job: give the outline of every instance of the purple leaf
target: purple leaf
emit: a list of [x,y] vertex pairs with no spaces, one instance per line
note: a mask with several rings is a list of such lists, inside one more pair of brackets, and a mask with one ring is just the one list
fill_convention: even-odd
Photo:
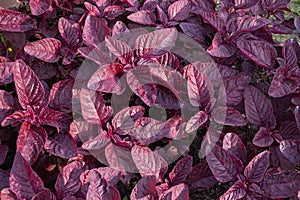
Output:
[[272,128],[274,128],[276,124],[275,117],[273,113],[273,108],[271,103],[269,99],[267,99],[265,95],[258,89],[253,86],[248,86],[250,87],[247,87],[244,93],[245,111],[248,121],[252,123],[260,126],[264,126]]
[[228,133],[224,136],[223,143],[223,149],[230,151],[230,152],[238,157],[241,161],[245,161],[247,157],[247,151],[245,146],[239,137],[239,136],[234,133]]
[[9,83],[13,82],[13,70],[14,62],[2,62],[4,63],[0,63],[0,85],[5,85]]
[[12,95],[4,90],[0,90],[0,122],[2,122],[5,118],[11,114],[12,114],[14,107],[14,99]]
[[90,16],[87,16],[83,30],[82,37],[85,42],[89,44],[94,46],[94,47],[98,48],[98,47],[102,41],[104,41],[106,35],[110,35],[110,31],[108,27],[106,26],[102,20],[94,16],[88,15]]
[[299,131],[300,129],[300,106],[296,106],[295,110],[294,111],[295,118]]
[[17,123],[18,122],[24,121],[26,118],[27,111],[23,110],[18,110],[16,111],[7,117],[1,122],[1,126],[6,126]]
[[44,145],[44,149],[49,153],[56,156],[67,159],[71,158],[76,156],[77,149],[76,144],[74,140],[71,135],[67,132],[58,132],[54,137],[50,138],[47,139]]
[[271,145],[274,141],[273,137],[271,136],[272,132],[271,132],[270,128],[260,127],[259,131],[256,133],[253,139],[253,144],[260,147],[267,147]]
[[213,27],[216,31],[221,30],[223,30],[225,26],[224,20],[219,17],[216,13],[217,12],[212,12],[201,10],[201,12],[199,12],[199,13],[204,21]]
[[71,116],[67,114],[63,113],[59,111],[53,110],[47,107],[45,109],[44,107],[40,113],[40,117],[39,117],[42,124],[51,126],[61,129],[67,130],[72,120]]
[[107,185],[104,179],[102,177],[101,179],[101,174],[95,170],[92,170],[88,175],[90,182],[87,193],[86,198],[87,196],[87,199],[95,200],[98,199],[104,199],[103,196],[106,191],[107,193]]
[[64,167],[58,176],[55,185],[55,189],[57,194],[57,198],[61,199],[65,197],[70,196],[74,194],[80,189],[81,185],[79,178],[82,172],[83,174],[84,170],[84,163],[81,161],[73,161]]
[[166,14],[158,4],[156,8],[157,8],[157,13],[159,21],[163,24],[167,24],[168,22],[168,18]]
[[75,46],[79,42],[79,38],[80,30],[78,24],[73,22],[70,20],[66,19],[62,17],[62,18],[59,19],[58,24],[58,29],[60,34],[65,42],[71,47]]
[[270,152],[266,150],[255,156],[245,168],[244,172],[245,178],[246,176],[247,181],[252,182],[256,182],[258,183],[263,180],[265,174],[269,166],[269,160]]
[[237,45],[241,52],[247,57],[252,60],[258,65],[264,68],[268,69],[272,69],[274,67],[276,56],[277,58],[277,52],[275,48],[267,42],[258,40],[237,40]]
[[129,30],[125,24],[121,21],[117,21],[113,27],[112,30],[112,36],[115,36],[122,33],[126,32],[130,31]]
[[251,1],[247,0],[235,0],[234,8],[235,7],[237,9],[244,9],[252,7],[260,1],[258,0],[249,0]]
[[26,63],[22,60],[17,60],[15,63],[13,71],[14,77],[14,81],[19,100],[20,103],[23,108],[23,109],[27,109],[27,106],[31,106],[35,109],[41,109],[45,96],[45,93],[43,85],[41,83],[38,78],[30,67],[26,65]]
[[106,45],[111,53],[118,57],[121,61],[121,62],[125,64],[130,62],[133,56],[133,51],[130,46],[129,46],[125,43],[112,37],[108,36],[106,36],[105,39]]
[[88,83],[88,88],[92,90],[96,90],[101,92],[112,93],[121,94],[124,92],[125,88],[124,83],[122,83],[126,80],[120,78],[124,73],[122,64],[115,63],[113,64],[109,64],[101,66],[97,71],[93,74]]
[[136,39],[135,43],[135,47],[138,56],[159,56],[163,54],[171,49],[175,46],[175,42],[177,38],[177,33],[176,29],[172,28],[166,28],[168,29],[163,29],[154,31],[150,33],[139,35]]
[[227,190],[227,192],[222,195],[219,199],[222,200],[235,200],[242,199],[247,193],[247,185],[241,181],[240,180],[236,182]]
[[268,197],[273,199],[278,198],[287,198],[292,196],[297,193],[300,187],[300,174],[293,170],[281,170],[283,171],[268,170],[266,174],[262,184],[262,188],[265,192]]
[[89,12],[89,15],[98,16],[96,17],[101,17],[103,13],[99,10],[97,6],[93,5],[93,4],[88,2],[84,2],[84,5]]
[[167,171],[168,167],[168,165],[166,161],[158,154],[156,152],[152,152],[150,148],[137,145],[136,145],[132,148],[131,153],[134,162],[138,169],[141,175],[142,176],[155,175],[157,179],[157,180],[161,179]]
[[174,200],[178,199],[183,200],[188,200],[189,198],[189,193],[188,186],[186,184],[182,183],[178,185],[172,187],[166,191],[161,195],[160,194],[159,200]]
[[29,2],[31,13],[36,16],[40,15],[48,11],[51,5],[52,1],[50,0],[30,0]]
[[196,165],[195,165],[189,175],[189,180],[188,184],[190,189],[198,189],[200,190],[207,189],[213,186],[217,183],[217,181],[214,177],[209,167],[206,163],[201,163]]
[[294,21],[295,26],[298,33],[299,35],[300,33],[300,16],[299,16],[295,18]]
[[184,182],[189,173],[192,171],[193,157],[188,155],[188,156],[185,157],[179,160],[176,164],[173,169],[170,173],[169,175],[170,181],[172,185],[177,185]]
[[79,53],[84,57],[95,62],[96,63],[100,65],[103,65],[110,62],[110,60],[108,56],[104,52],[99,49],[91,47],[80,47],[78,50]]
[[139,180],[133,189],[131,193],[130,198],[132,200],[136,200],[141,199],[147,196],[148,195],[155,195],[156,191],[155,192],[156,177],[154,176],[144,176]]
[[146,10],[142,10],[137,12],[136,12],[129,15],[127,18],[132,21],[143,25],[149,25],[149,26],[157,24],[156,23],[156,18],[152,11]]
[[1,165],[5,162],[7,153],[9,149],[8,146],[4,145],[0,145],[0,165]]
[[209,116],[203,111],[199,111],[199,112],[189,119],[189,121],[187,122],[185,130],[189,133],[190,133],[197,130],[200,127],[209,119]]
[[241,160],[237,157],[231,153],[229,151],[225,150],[217,145],[215,145],[211,151],[207,154],[206,159],[209,166],[214,176],[218,181],[222,182],[226,182],[230,181],[235,180],[237,175],[241,173],[243,168],[243,164]]
[[280,142],[280,147],[279,145],[280,150],[284,156],[292,162],[298,164],[300,160],[300,142],[297,140],[284,140]]
[[227,107],[218,107],[214,109],[213,108],[211,115],[214,121],[220,124],[231,126],[245,126],[247,123],[244,116],[237,110],[235,108]]
[[17,150],[22,156],[30,165],[34,163],[37,159],[39,154],[42,150],[47,137],[47,133],[45,129],[41,127],[37,127],[33,125],[32,125],[28,122],[23,122],[20,129],[17,141]]
[[120,179],[120,171],[114,169],[109,167],[101,167],[96,169],[106,181],[109,186],[116,186],[118,183]]
[[[82,144],[82,148],[86,149],[87,150],[100,150],[109,144],[110,142],[106,135],[104,135],[104,132],[101,132],[99,135],[94,138],[88,140]],[[107,134],[106,131],[105,134]]]
[[44,185],[42,181],[39,176],[35,173],[27,162],[18,151],[16,153],[12,167],[10,174],[10,188],[16,195],[18,199],[30,199],[36,194],[42,191],[44,187]]
[[235,44],[229,43],[228,42],[224,40],[225,34],[224,36],[223,32],[217,32],[214,37],[211,45],[207,50],[207,51],[211,56],[219,58],[228,58],[233,56],[236,52],[236,48]]
[[289,40],[286,40],[283,46],[282,52],[285,64],[285,66],[289,69],[296,67],[297,67],[297,56],[295,48],[291,45]]
[[114,128],[114,132],[119,134],[122,135],[128,134],[128,133],[134,126],[135,121],[137,120],[144,115],[145,110],[144,107],[140,106],[131,106],[133,107],[128,107],[122,110],[116,114],[112,120],[112,124]]
[[58,62],[59,58],[59,55],[61,46],[61,42],[58,40],[54,38],[46,38],[33,42],[27,43],[24,48],[24,51],[30,55],[35,57],[45,62],[54,63]]
[[234,32],[233,35],[238,34],[235,32],[241,33],[243,33],[252,32],[261,28],[271,22],[265,18],[257,18],[249,15],[248,17],[247,15],[245,16],[236,18],[232,18],[227,25],[226,29],[228,30],[226,31]]
[[33,196],[31,200],[45,200],[43,199],[52,200],[56,200],[56,196],[48,189],[46,189]]
[[191,7],[190,2],[189,0],[180,0],[175,2],[169,6],[168,11],[168,16],[169,20],[176,21],[181,21],[186,19],[187,18],[188,18]]
[[125,8],[122,6],[118,5],[115,5],[111,6],[107,6],[104,10],[104,14],[106,18],[110,20],[114,20],[117,17],[123,14],[124,12],[125,14]]
[[23,14],[23,13],[7,9],[1,8],[0,9],[0,30],[4,31],[13,32],[24,32],[33,29],[35,26],[36,28],[36,21],[27,15]]
[[[10,186],[9,178],[10,176],[10,171],[8,170],[6,171],[2,169],[0,169],[0,190],[2,190],[6,188],[9,188]],[[0,196],[1,199],[6,199],[4,198],[3,198]]]
[[5,188],[1,190],[1,194],[0,197],[1,199],[10,200],[18,200],[17,196],[9,189],[7,188]]

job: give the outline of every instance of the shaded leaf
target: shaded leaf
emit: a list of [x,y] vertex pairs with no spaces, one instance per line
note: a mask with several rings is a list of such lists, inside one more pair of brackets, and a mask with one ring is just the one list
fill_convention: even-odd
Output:
[[50,0],[31,0],[29,1],[30,9],[31,13],[36,16],[40,15],[48,11],[51,5],[52,1]]
[[271,132],[270,128],[260,127],[259,131],[256,133],[254,137],[252,142],[253,142],[254,145],[261,147],[267,147],[271,145],[274,141],[273,137],[271,136],[272,132]]
[[228,107],[218,107],[214,109],[213,108],[211,115],[214,121],[220,124],[232,126],[245,126],[247,122],[246,122],[245,118],[239,111],[234,108]]
[[223,149],[230,151],[230,152],[238,157],[241,161],[245,161],[247,157],[247,151],[245,146],[237,134],[233,133],[228,133],[224,136],[223,141]]
[[189,180],[188,184],[190,189],[198,189],[200,190],[207,189],[213,186],[217,183],[217,181],[214,177],[209,167],[206,163],[201,163],[196,165],[195,165],[189,175]]
[[247,193],[247,186],[243,182],[239,180],[240,181],[235,182],[227,191],[218,199],[223,200],[235,200],[243,198]]
[[141,199],[147,196],[148,195],[155,195],[156,190],[155,192],[156,177],[154,176],[144,176],[138,181],[136,185],[133,189],[130,196],[130,199],[134,200]]
[[192,171],[193,157],[188,155],[188,156],[185,157],[179,160],[176,164],[173,169],[170,173],[169,175],[170,181],[172,185],[176,185],[181,183],[184,182],[189,173]]
[[300,142],[296,140],[284,140],[280,142],[280,147],[279,145],[280,150],[284,156],[292,162],[298,164],[300,161]]

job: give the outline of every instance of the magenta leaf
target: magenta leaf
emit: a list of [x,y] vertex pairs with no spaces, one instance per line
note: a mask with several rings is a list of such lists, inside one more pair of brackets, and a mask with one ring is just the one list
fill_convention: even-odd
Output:
[[15,195],[13,191],[12,192],[9,188],[5,188],[1,190],[0,198],[2,199],[9,200],[18,200],[17,196]]
[[188,200],[189,198],[189,193],[188,186],[186,184],[182,183],[178,185],[172,187],[166,191],[161,195],[160,194],[159,200],[173,200],[173,199]]
[[136,200],[141,199],[147,196],[148,195],[152,195],[154,196],[156,192],[155,190],[156,178],[155,176],[144,176],[138,181],[136,185],[133,189],[131,193],[130,198],[132,200]]
[[13,164],[10,174],[10,188],[16,195],[18,199],[30,199],[35,195],[40,192],[44,189],[44,185],[42,181],[39,176],[35,173],[31,167],[18,151],[16,153]]
[[244,173],[245,176],[249,182],[256,182],[258,183],[263,180],[265,174],[269,166],[269,158],[270,152],[266,150],[255,156],[245,168]]
[[114,64],[109,64],[101,66],[97,71],[93,74],[88,83],[88,88],[92,90],[96,90],[101,92],[112,93],[121,94],[124,92],[125,88],[124,83],[125,79],[120,79],[123,74],[124,74],[123,67],[121,64],[116,63]]
[[110,20],[114,20],[117,17],[121,15],[126,11],[124,7],[119,5],[115,5],[111,6],[107,6],[104,10],[104,14],[106,18]]
[[43,61],[51,63],[55,63],[58,62],[59,58],[59,55],[61,46],[61,42],[58,40],[54,38],[46,38],[33,42],[27,43],[24,48],[24,51],[30,55],[35,57]]
[[27,106],[31,106],[35,109],[41,109],[45,96],[45,93],[43,85],[41,83],[38,78],[30,67],[26,65],[26,63],[22,60],[17,60],[15,63],[13,71],[14,77],[14,81],[19,100],[20,103],[23,108],[23,109],[27,109]]
[[274,141],[273,137],[271,136],[272,132],[271,132],[270,128],[260,127],[259,131],[256,133],[254,137],[252,142],[253,142],[254,145],[261,147],[267,147],[271,145]]
[[1,123],[1,126],[6,126],[17,123],[18,122],[24,121],[26,118],[27,111],[23,110],[18,110],[16,111],[10,115],[5,118]]
[[86,19],[85,22],[82,35],[83,40],[87,43],[94,46],[94,47],[98,48],[98,47],[102,41],[104,41],[106,35],[110,35],[110,31],[109,29],[104,23],[101,19],[94,16],[89,15]]
[[114,132],[119,134],[122,135],[128,134],[129,132],[134,126],[135,121],[137,120],[144,115],[145,110],[144,107],[140,106],[133,106],[121,110],[121,111],[116,114],[112,120],[112,124],[114,128]]
[[189,175],[189,180],[188,184],[190,189],[198,189],[200,190],[207,189],[213,186],[217,183],[217,181],[214,177],[209,167],[206,163],[201,163],[196,165],[195,165]]
[[231,57],[235,54],[236,50],[235,44],[229,43],[225,41],[224,40],[224,34],[221,32],[217,32],[214,37],[211,45],[207,50],[207,51],[211,56],[219,58],[227,58]]
[[37,159],[39,154],[42,150],[45,143],[47,137],[47,133],[45,129],[41,127],[37,127],[33,125],[30,124],[30,122],[23,122],[20,129],[17,141],[17,150],[22,156],[30,165],[34,163]]
[[65,197],[70,196],[74,194],[80,189],[81,185],[79,178],[82,172],[83,174],[84,170],[84,163],[81,161],[74,161],[63,167],[64,168],[60,172],[57,178],[55,185],[55,189],[57,194],[57,198],[61,199]]
[[197,130],[200,127],[209,119],[209,116],[203,111],[199,111],[199,112],[194,115],[194,116],[190,118],[186,125],[186,126],[185,130],[189,133],[190,133]]
[[51,5],[52,1],[50,0],[30,0],[29,2],[31,13],[36,16],[40,15],[48,11]]
[[284,156],[292,162],[295,163],[299,163],[300,159],[300,142],[297,140],[284,140],[280,142],[280,147],[279,145],[280,150]]
[[155,25],[156,23],[156,17],[153,13],[152,11],[146,10],[142,10],[137,12],[136,12],[129,15],[127,18],[132,21],[140,24],[147,25]]
[[130,46],[129,46],[125,43],[112,37],[108,36],[106,36],[105,39],[106,45],[111,53],[112,53],[120,59],[122,63],[130,63],[131,60],[133,56],[133,51]]
[[58,24],[58,29],[60,34],[65,42],[71,47],[77,45],[79,41],[79,36],[80,32],[79,25],[72,21],[62,17],[62,18],[59,19]]
[[250,0],[252,1],[246,0],[235,0],[234,3],[235,1],[234,7],[238,9],[244,9],[252,7],[260,1],[258,0]]
[[[232,18],[228,24],[227,25],[227,30],[231,32],[235,32],[242,33],[251,32],[263,27],[269,23],[271,22],[265,18],[258,18],[248,15],[245,16],[236,18]],[[233,33],[236,34],[238,33]]]
[[193,157],[188,155],[188,156],[185,157],[179,160],[176,164],[173,169],[170,173],[169,175],[170,181],[172,185],[176,185],[181,183],[184,182],[189,173],[192,171]]
[[12,95],[4,90],[0,90],[0,122],[2,122],[5,118],[11,114],[12,114],[14,107],[14,99]]
[[254,124],[267,127],[274,128],[276,124],[275,117],[273,113],[273,108],[271,103],[269,99],[267,99],[265,95],[260,90],[253,86],[249,86],[245,91],[244,93],[245,111],[248,121]]
[[120,179],[120,176],[121,174],[119,170],[116,170],[112,168],[108,167],[101,167],[96,169],[106,181],[109,186],[116,186],[118,183]]
[[262,184],[262,188],[265,192],[268,197],[273,199],[278,198],[287,198],[292,196],[297,193],[300,187],[300,174],[293,170],[280,170],[282,171],[268,170],[266,174]]
[[223,149],[230,151],[230,152],[238,157],[241,161],[245,161],[247,157],[247,151],[245,146],[237,134],[233,133],[228,133],[224,136],[223,141]]
[[237,175],[241,173],[243,168],[243,164],[241,160],[236,156],[231,153],[230,152],[230,151],[225,150],[217,145],[215,145],[211,151],[207,154],[206,159],[209,166],[214,176],[218,181],[222,182],[226,182],[230,181],[235,180]]
[[235,200],[242,199],[247,193],[247,186],[243,182],[239,180],[240,181],[235,182],[228,190],[227,192],[222,195],[219,199],[222,200]]
[[68,129],[72,119],[70,115],[63,113],[59,111],[53,110],[47,107],[45,108],[43,108],[40,113],[40,117],[39,117],[42,124],[51,126],[55,127],[59,129],[63,129],[67,130]]
[[4,63],[0,63],[0,85],[3,85],[13,82],[13,70],[14,62],[2,62]]
[[166,161],[158,154],[156,152],[152,152],[150,148],[137,145],[136,145],[132,148],[131,153],[132,157],[135,164],[139,171],[142,176],[147,176],[152,175],[156,176],[157,180],[161,179],[167,171],[168,167],[168,165]]
[[264,68],[268,69],[272,69],[274,67],[276,56],[277,58],[277,52],[275,48],[273,46],[266,42],[258,40],[239,40],[238,39],[237,44],[238,47],[245,56],[252,60],[258,65]]
[[204,21],[210,25],[216,30],[219,31],[217,30],[222,30],[225,26],[224,20],[221,18],[214,12],[207,11],[201,10],[201,12],[199,12],[199,13]]
[[56,200],[56,196],[48,189],[46,189],[33,196],[31,200],[45,200],[43,199],[52,200]]
[[44,149],[49,153],[62,158],[68,159],[76,156],[77,150],[76,144],[74,140],[71,135],[67,132],[59,132],[53,137],[47,139],[44,145]]
[[135,44],[135,48],[137,51],[137,55],[140,56],[159,56],[163,54],[171,49],[175,46],[175,42],[177,38],[177,30],[173,28],[166,28],[168,29],[163,29],[154,31],[150,33],[139,35],[136,39]]
[[35,26],[36,28],[36,21],[27,15],[23,14],[23,13],[7,9],[1,8],[0,9],[0,30],[4,31],[13,32],[25,32],[25,31],[33,29]]
[[95,200],[98,199],[104,199],[103,196],[106,191],[107,193],[106,187],[107,189],[107,185],[104,179],[102,177],[101,179],[101,174],[95,170],[91,171],[90,171],[88,175],[90,182],[87,193],[86,198],[87,196],[87,199]]
[[91,47],[80,47],[78,50],[79,53],[84,57],[95,62],[96,63],[100,65],[103,65],[109,62],[110,62],[110,60],[108,56],[104,52],[99,49]]
[[234,108],[228,107],[218,107],[214,109],[213,108],[211,115],[214,121],[220,124],[232,126],[245,126],[247,122],[246,122],[245,118],[239,111]]
[[191,8],[190,1],[186,0],[179,0],[170,5],[168,9],[168,16],[169,20],[176,21],[181,21],[186,19],[187,17],[188,19],[189,13]]

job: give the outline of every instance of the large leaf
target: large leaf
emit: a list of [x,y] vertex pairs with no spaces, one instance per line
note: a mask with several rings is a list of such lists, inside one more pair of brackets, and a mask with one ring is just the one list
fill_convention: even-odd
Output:
[[297,140],[284,140],[280,142],[280,147],[279,145],[280,150],[284,156],[292,162],[298,164],[300,163],[300,142]]
[[230,151],[230,152],[238,157],[241,161],[245,161],[247,157],[247,151],[245,146],[237,134],[233,133],[228,133],[224,136],[223,141],[223,149]]
[[168,164],[167,163],[160,155],[155,152],[151,152],[153,151],[148,147],[144,147],[137,145],[136,145],[132,148],[131,153],[133,160],[139,171],[142,176],[154,175],[157,179],[158,180],[162,178],[166,172],[168,168]]
[[30,55],[35,57],[43,61],[51,63],[55,63],[58,62],[59,58],[59,55],[61,46],[61,42],[58,40],[54,38],[46,38],[33,42],[27,43],[24,48],[24,51]]
[[155,190],[156,178],[155,176],[144,176],[138,181],[136,185],[133,189],[131,193],[130,198],[132,200],[142,199],[144,197],[148,195],[152,195],[154,196],[156,192]]
[[106,46],[108,47],[109,51],[119,58],[123,63],[128,63],[132,60],[133,52],[133,51],[130,46],[129,46],[125,43],[112,37],[108,36],[106,37],[105,38]]
[[237,200],[243,198],[247,193],[247,185],[241,181],[240,180],[236,182],[228,189],[228,191],[222,195],[219,199],[222,200]]
[[219,31],[217,30],[222,30],[225,26],[224,20],[218,16],[216,12],[213,12],[201,10],[201,12],[199,12],[199,13],[204,21],[210,25],[216,30]]
[[265,174],[269,166],[269,158],[270,152],[266,150],[255,156],[246,167],[244,171],[244,174],[247,179],[247,181],[252,182],[258,182],[258,183],[263,180]]
[[243,168],[243,164],[241,160],[237,157],[228,151],[217,145],[215,145],[211,151],[207,154],[206,159],[209,166],[214,176],[218,181],[222,182],[226,182],[230,181],[235,180],[237,175],[241,173]]
[[190,189],[197,189],[201,190],[203,189],[207,189],[213,186],[217,183],[217,181],[214,177],[209,167],[206,163],[201,163],[194,166],[190,174],[189,175],[189,180],[188,184]]
[[244,55],[252,60],[258,65],[264,68],[271,69],[274,67],[276,56],[277,58],[277,52],[275,48],[270,44],[264,41],[258,40],[238,40],[237,43],[238,48],[239,48]]
[[188,18],[191,7],[190,2],[189,0],[180,0],[175,2],[169,6],[168,11],[168,16],[169,20],[176,21],[181,21],[186,19],[187,18]]
[[76,156],[77,150],[76,144],[74,140],[71,135],[67,132],[59,132],[53,137],[47,139],[44,145],[45,150],[49,153],[62,158],[68,159]]
[[50,6],[51,6],[52,0],[31,0],[29,1],[30,9],[32,14],[37,16],[42,14],[49,10]]
[[59,111],[53,110],[47,107],[45,108],[43,108],[41,112],[39,117],[42,124],[52,126],[57,128],[60,129],[68,130],[69,127],[71,122],[72,122],[72,119],[70,115],[63,113]]
[[161,195],[160,194],[159,200],[178,200],[176,199],[184,200],[188,200],[189,198],[189,193],[188,186],[186,184],[182,183],[178,185],[172,187],[166,191]]
[[74,194],[80,189],[81,185],[79,178],[82,172],[83,174],[84,170],[84,163],[81,161],[73,161],[64,167],[58,176],[55,185],[56,192],[59,199],[61,199],[65,197],[70,196]]
[[128,133],[134,126],[135,121],[137,120],[144,115],[145,110],[144,107],[140,106],[133,106],[124,109],[117,113],[112,120],[112,124],[114,128],[114,132],[119,134],[122,135],[128,134]]
[[287,198],[292,196],[298,192],[300,187],[300,174],[293,170],[280,170],[282,171],[268,170],[266,174],[264,179],[262,183],[262,188],[266,193],[266,195],[270,198],[274,199],[279,198]]
[[16,153],[10,174],[10,189],[15,193],[18,198],[18,199],[25,200],[30,199],[36,194],[42,191],[44,187],[44,185],[41,179],[40,178],[33,170],[26,160],[22,157],[21,153],[17,152]]
[[154,31],[150,33],[144,34],[137,37],[135,43],[135,48],[137,51],[137,55],[140,56],[159,56],[163,54],[171,49],[175,46],[175,42],[177,38],[177,33],[176,29],[172,28],[166,28],[168,29],[163,29]]
[[30,124],[30,122],[23,122],[21,127],[19,133],[17,141],[17,150],[22,156],[29,164],[33,164],[37,159],[39,154],[42,150],[47,137],[47,133],[45,129],[42,127],[37,127],[33,125]]
[[248,121],[252,123],[260,126],[264,126],[272,128],[274,128],[276,124],[275,118],[273,112],[273,108],[271,103],[269,99],[267,99],[265,95],[260,90],[253,86],[248,86],[250,87],[247,87],[244,93],[245,112],[247,117]]
[[96,47],[97,48],[100,44],[103,40],[104,41],[106,35],[110,35],[110,30],[104,23],[101,19],[91,15],[90,15],[86,18],[85,22],[82,35],[83,40],[87,43]]
[[58,24],[58,29],[60,33],[60,34],[65,42],[71,47],[77,44],[78,44],[79,40],[79,36],[80,32],[79,32],[80,30],[78,24],[77,24],[72,21],[62,17],[62,18],[59,19]]
[[145,25],[155,25],[156,23],[156,18],[152,11],[146,10],[142,10],[131,14],[128,16],[126,17],[130,20],[137,23]]
[[184,182],[189,173],[192,171],[193,157],[188,155],[188,156],[185,157],[179,160],[176,164],[173,169],[170,173],[169,175],[170,181],[172,185],[176,185],[181,183]]
[[246,125],[246,121],[244,116],[237,110],[235,108],[227,107],[218,107],[214,109],[213,108],[211,115],[214,121],[220,124],[232,126],[244,126]]
[[[264,18],[257,18],[249,15],[249,16],[238,17],[236,18],[232,18],[228,24],[226,28],[227,28],[227,31],[234,32],[243,33],[247,32],[251,32],[263,27],[269,23],[271,22]],[[238,33],[234,33],[232,34],[236,34]]]
[[20,103],[23,108],[23,109],[27,109],[27,106],[31,106],[34,108],[40,109],[43,103],[45,97],[45,93],[43,85],[41,83],[38,78],[30,67],[26,65],[26,63],[22,60],[17,60],[15,63],[13,71],[14,77],[14,81],[19,100]]
[[36,21],[27,15],[24,14],[19,12],[7,9],[5,9],[0,7],[0,30],[4,31],[13,32],[24,32],[28,30],[33,29],[36,25]]

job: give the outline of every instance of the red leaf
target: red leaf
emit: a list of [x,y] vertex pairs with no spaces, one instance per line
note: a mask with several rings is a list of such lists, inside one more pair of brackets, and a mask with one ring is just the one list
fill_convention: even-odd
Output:
[[41,109],[45,97],[45,93],[43,85],[41,83],[38,78],[30,67],[26,65],[26,63],[22,60],[17,60],[14,67],[13,71],[14,75],[14,81],[19,100],[20,103],[23,108],[23,109],[27,109],[27,106],[31,106],[34,109]]
[[0,8],[0,30],[4,31],[13,32],[25,32],[25,31],[33,29],[35,26],[36,28],[36,21],[27,15],[23,14],[23,13],[7,9]]
[[244,95],[245,107],[245,111],[248,121],[252,123],[260,126],[264,126],[272,128],[274,128],[276,124],[275,117],[273,113],[273,108],[271,103],[269,99],[267,99],[265,95],[258,89],[253,86],[250,86],[245,90]]
[[269,160],[270,152],[266,150],[255,156],[245,168],[244,173],[245,176],[249,182],[256,182],[258,183],[263,180],[265,174],[269,166]]
[[183,200],[188,200],[189,198],[189,193],[188,186],[186,184],[182,183],[178,185],[172,187],[166,191],[161,195],[160,194],[159,200],[174,200],[178,199]]
[[188,18],[190,11],[191,7],[190,2],[189,0],[179,0],[170,5],[168,9],[168,16],[169,20],[176,21],[181,21],[187,18]]
[[44,145],[45,150],[49,153],[56,156],[67,159],[72,158],[76,156],[77,150],[76,143],[72,137],[68,132],[59,132],[53,137],[47,139]]
[[48,189],[46,189],[33,196],[31,200],[46,200],[44,199],[51,200],[56,200],[56,196]]
[[13,164],[10,174],[10,188],[16,195],[18,199],[22,199],[23,200],[27,199],[31,199],[34,195],[40,192],[44,189],[44,185],[42,181],[39,176],[35,173],[27,162],[18,151],[16,153]]
[[197,130],[200,127],[209,119],[209,116],[203,111],[199,111],[199,112],[189,119],[189,121],[187,122],[185,130],[189,133],[190,133]]
[[262,67],[267,69],[271,69],[273,68],[275,64],[275,60],[277,56],[277,52],[275,48],[270,44],[264,41],[256,40],[237,40],[237,45],[241,52],[247,57],[252,60],[258,65]]
[[119,5],[115,5],[111,6],[107,6],[104,10],[104,14],[106,18],[110,20],[114,20],[117,17],[121,15],[126,11],[124,7]]
[[58,40],[54,38],[46,38],[33,42],[27,43],[24,48],[24,51],[30,55],[35,57],[43,61],[51,63],[55,63],[58,62],[59,58],[59,55],[61,46],[61,42]]
[[274,141],[273,137],[271,136],[272,132],[271,132],[270,128],[260,127],[259,131],[256,133],[253,139],[253,144],[260,147],[267,147],[271,145]]
[[2,62],[4,63],[0,63],[0,85],[5,85],[9,83],[13,82],[13,70],[14,62]]
[[184,182],[189,173],[192,171],[193,157],[188,155],[188,156],[185,157],[179,160],[176,164],[173,169],[170,173],[169,175],[170,181],[172,185],[176,185]]
[[134,162],[138,169],[141,175],[142,176],[155,175],[157,179],[158,180],[162,178],[167,171],[168,165],[166,161],[158,154],[156,152],[152,152],[151,148],[146,147],[142,147],[138,145],[136,145],[132,148],[131,153]]
[[240,181],[235,182],[229,189],[229,190],[218,199],[222,200],[235,200],[242,199],[247,193],[247,186],[243,182],[239,180]]
[[0,90],[0,122],[1,122],[8,116],[13,112],[14,106],[14,99],[10,93],[5,91],[6,90]]
[[79,36],[80,32],[79,25],[70,20],[66,19],[62,17],[62,18],[59,19],[58,24],[58,29],[60,33],[60,34],[65,42],[71,47],[75,46],[79,41]]
[[214,177],[209,167],[206,163],[201,163],[196,165],[195,165],[189,175],[189,180],[188,184],[190,189],[198,189],[200,190],[207,189],[213,186],[217,183],[217,181]]
[[146,10],[142,10],[131,14],[128,16],[126,17],[130,20],[137,23],[145,25],[155,25],[156,23],[156,18],[152,11]]
[[229,151],[225,150],[217,145],[215,145],[213,149],[207,154],[206,159],[209,166],[216,179],[221,182],[226,182],[231,181],[235,179],[237,175],[241,173],[243,169],[243,164],[240,159],[231,153]]
[[204,11],[202,9],[200,13],[199,11],[199,13],[205,22],[211,25],[214,29],[218,31],[219,30],[223,30],[225,28],[225,24],[223,20],[224,19],[222,19],[214,12]]
[[62,129],[67,130],[69,127],[72,120],[71,116],[67,114],[63,113],[59,111],[53,110],[47,107],[45,109],[44,107],[40,113],[40,116],[39,116],[41,123],[46,125],[53,126],[59,129]]
[[49,11],[50,5],[51,7],[52,0],[31,0],[29,1],[30,9],[31,13],[36,16],[40,15],[48,11]]
[[132,200],[136,200],[141,199],[147,196],[148,195],[152,195],[154,196],[156,192],[155,190],[156,178],[155,176],[144,176],[139,180],[133,189],[131,193],[130,198]]
[[42,150],[47,137],[47,133],[45,129],[41,127],[37,127],[33,125],[30,124],[30,122],[23,122],[20,129],[17,141],[17,150],[22,156],[30,165],[34,163],[37,159],[39,154]]
[[235,108],[227,107],[218,107],[214,109],[213,108],[211,115],[214,121],[220,124],[231,126],[245,126],[247,123],[244,116],[237,110]]
[[125,43],[112,37],[108,36],[106,36],[105,39],[106,45],[110,52],[111,53],[112,53],[120,59],[122,63],[130,63],[131,60],[133,55],[133,51],[130,46],[129,46]]
[[247,151],[245,146],[239,137],[239,136],[234,133],[228,133],[224,136],[223,143],[223,149],[230,151],[230,152],[238,157],[241,161],[245,161],[247,157]]
[[26,119],[26,115],[27,111],[25,110],[18,110],[16,111],[10,115],[8,116],[2,121],[1,126],[6,126],[17,123],[18,122],[24,121]]

